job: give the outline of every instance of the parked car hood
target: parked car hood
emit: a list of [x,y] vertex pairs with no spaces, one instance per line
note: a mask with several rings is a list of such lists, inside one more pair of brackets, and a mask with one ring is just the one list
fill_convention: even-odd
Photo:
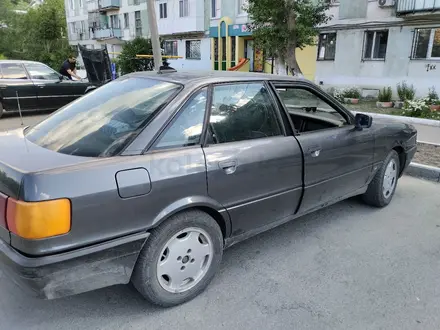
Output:
[[90,158],[61,154],[38,146],[27,140],[24,136],[24,128],[17,129],[5,132],[0,132],[0,192],[5,194],[14,198],[19,198],[20,186],[26,175],[60,167],[74,165],[85,162],[91,162]]

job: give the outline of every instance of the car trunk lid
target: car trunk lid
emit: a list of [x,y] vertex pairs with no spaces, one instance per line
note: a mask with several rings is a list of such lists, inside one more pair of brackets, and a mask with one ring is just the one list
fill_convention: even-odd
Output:
[[27,140],[24,136],[24,128],[18,129],[0,133],[0,193],[16,199],[20,199],[20,186],[25,177],[34,173],[55,168],[73,165],[83,162],[90,161],[90,158],[67,155],[55,152],[36,145]]

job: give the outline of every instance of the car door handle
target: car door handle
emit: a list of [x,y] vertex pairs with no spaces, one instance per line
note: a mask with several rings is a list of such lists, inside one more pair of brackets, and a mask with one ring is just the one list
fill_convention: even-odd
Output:
[[233,160],[229,160],[227,161],[219,162],[219,167],[227,174],[232,174],[236,171],[237,165],[237,161]]
[[46,86],[43,84],[37,84],[36,86],[40,88],[44,88]]
[[312,157],[317,157],[319,156],[321,151],[321,147],[319,146],[312,146],[314,147],[310,147],[308,150]]

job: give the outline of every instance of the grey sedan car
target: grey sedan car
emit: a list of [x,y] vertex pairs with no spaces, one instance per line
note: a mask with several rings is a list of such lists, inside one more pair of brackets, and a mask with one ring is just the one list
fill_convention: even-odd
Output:
[[219,267],[224,248],[286,222],[350,197],[360,195],[371,206],[384,207],[392,200],[399,178],[416,152],[416,131],[411,125],[375,120],[364,114],[353,115],[332,97],[308,81],[270,75],[226,72],[161,73],[135,73],[120,78],[74,101],[33,127],[0,133],[0,267],[17,283],[40,297],[51,299],[117,284],[132,283],[147,300],[162,306],[173,306],[194,298],[208,286]]

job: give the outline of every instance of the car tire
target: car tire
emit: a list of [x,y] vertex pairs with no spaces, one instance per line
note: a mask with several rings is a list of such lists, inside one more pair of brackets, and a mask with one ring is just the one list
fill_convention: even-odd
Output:
[[370,183],[366,192],[363,196],[364,202],[372,206],[379,207],[385,207],[390,203],[394,195],[397,185],[400,173],[400,163],[399,156],[396,151],[392,150],[385,159],[380,169],[376,173],[373,179]]
[[4,108],[3,107],[2,102],[0,102],[0,118],[1,118],[4,112]]
[[132,275],[131,282],[140,294],[151,303],[164,307],[170,307],[187,302],[199,295],[209,284],[215,275],[221,263],[223,251],[223,236],[220,227],[212,217],[204,212],[197,210],[191,210],[176,214],[153,230],[140,253]]

